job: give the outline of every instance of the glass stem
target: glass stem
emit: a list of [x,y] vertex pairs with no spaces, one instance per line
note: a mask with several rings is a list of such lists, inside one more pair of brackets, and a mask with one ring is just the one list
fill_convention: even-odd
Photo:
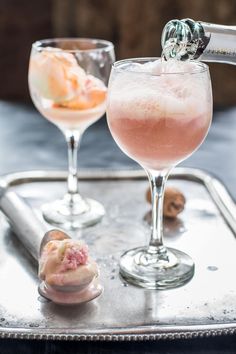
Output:
[[148,253],[154,254],[159,253],[166,252],[165,248],[163,245],[163,212],[164,194],[166,182],[169,174],[169,170],[164,170],[160,172],[147,171],[151,187],[152,201],[152,226],[151,237],[148,249]]
[[65,135],[68,147],[68,167],[69,171],[68,176],[67,182],[68,180],[68,193],[71,197],[73,200],[73,196],[79,193],[78,189],[77,164],[77,154],[79,146],[80,139],[81,137],[81,133],[76,131],[66,131]]

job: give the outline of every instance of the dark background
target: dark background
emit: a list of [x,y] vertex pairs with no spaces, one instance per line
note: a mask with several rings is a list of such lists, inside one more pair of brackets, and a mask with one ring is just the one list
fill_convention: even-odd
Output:
[[[70,36],[104,38],[114,42],[118,59],[141,56],[155,56],[160,55],[160,38],[162,30],[166,22],[174,18],[191,18],[208,22],[230,25],[236,25],[236,0],[127,0],[0,0],[0,76],[1,80],[0,91],[0,99],[17,99],[29,101],[27,82],[27,74],[31,43],[39,39]],[[236,101],[235,89],[236,81],[235,68],[228,65],[210,64],[214,93],[215,107],[230,105],[234,105]]]

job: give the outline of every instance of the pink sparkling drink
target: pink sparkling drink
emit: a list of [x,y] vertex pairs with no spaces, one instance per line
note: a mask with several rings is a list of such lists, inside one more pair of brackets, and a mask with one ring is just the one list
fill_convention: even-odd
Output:
[[138,286],[150,289],[165,289],[177,287],[183,285],[194,276],[194,263],[190,256],[180,250],[168,247],[163,244],[163,204],[166,181],[171,168],[193,153],[203,141],[208,131],[211,122],[212,110],[212,97],[210,77],[208,67],[204,64],[197,62],[180,62],[172,60],[165,62],[160,59],[137,58],[120,61],[114,64],[110,78],[108,89],[107,114],[109,127],[113,136],[117,143],[124,152],[139,163],[146,170],[150,183],[152,199],[152,220],[151,235],[149,245],[137,247],[126,251],[120,256],[120,274],[126,281]]
[[[206,94],[208,81],[203,79],[199,72],[196,63],[164,63],[160,60],[143,64],[138,64],[123,68],[111,79],[107,110],[109,127],[116,142],[125,153],[146,168],[156,170],[160,170],[173,166],[190,155],[203,141],[208,131],[211,121],[212,114],[211,103],[211,95]],[[185,71],[181,74],[184,66]]]

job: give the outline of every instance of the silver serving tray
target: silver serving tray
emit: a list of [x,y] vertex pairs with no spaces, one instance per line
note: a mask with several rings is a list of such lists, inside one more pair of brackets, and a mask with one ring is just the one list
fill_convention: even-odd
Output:
[[[93,170],[80,172],[80,185],[81,193],[94,198],[103,203],[107,213],[102,222],[96,226],[76,232],[72,236],[84,239],[89,245],[92,254],[99,264],[101,271],[101,281],[105,289],[103,295],[95,301],[79,306],[59,306],[45,300],[38,295],[37,263],[29,254],[12,232],[5,216],[0,213],[0,281],[1,285],[0,298],[0,337],[40,339],[89,340],[142,340],[188,338],[229,334],[236,333],[236,279],[235,275],[236,265],[236,207],[226,189],[219,181],[200,170],[177,167],[171,175],[168,183],[174,185],[183,191],[187,200],[186,209],[176,221],[165,221],[165,244],[178,248],[191,255],[195,261],[196,269],[193,279],[183,287],[164,291],[147,290],[126,284],[119,276],[118,264],[120,255],[124,250],[148,243],[150,229],[147,222],[149,218],[150,206],[144,199],[148,184],[144,171],[101,171]],[[16,192],[27,200],[41,219],[40,205],[63,194],[65,190],[66,172],[29,171],[4,176],[0,183],[6,184],[8,189]]]

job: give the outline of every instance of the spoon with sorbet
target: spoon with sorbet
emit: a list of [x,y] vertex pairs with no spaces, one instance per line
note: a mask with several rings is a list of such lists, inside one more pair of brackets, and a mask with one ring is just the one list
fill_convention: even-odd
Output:
[[67,234],[60,230],[50,230],[43,237],[40,248],[39,267],[39,277],[41,281],[39,288],[39,293],[43,296],[51,300],[56,303],[65,304],[77,304],[90,301],[101,295],[103,288],[98,282],[99,271],[96,263],[89,255],[88,246],[81,241],[71,239]]
[[99,270],[95,261],[90,257],[87,245],[81,241],[72,239],[71,237],[61,230],[48,230],[48,226],[39,218],[28,204],[14,192],[7,191],[5,185],[0,185],[0,208],[7,217],[14,231],[18,238],[36,261],[39,263],[39,273],[40,284],[38,289],[40,294],[46,298],[58,304],[81,304],[92,300],[101,295],[103,288],[98,282]]

